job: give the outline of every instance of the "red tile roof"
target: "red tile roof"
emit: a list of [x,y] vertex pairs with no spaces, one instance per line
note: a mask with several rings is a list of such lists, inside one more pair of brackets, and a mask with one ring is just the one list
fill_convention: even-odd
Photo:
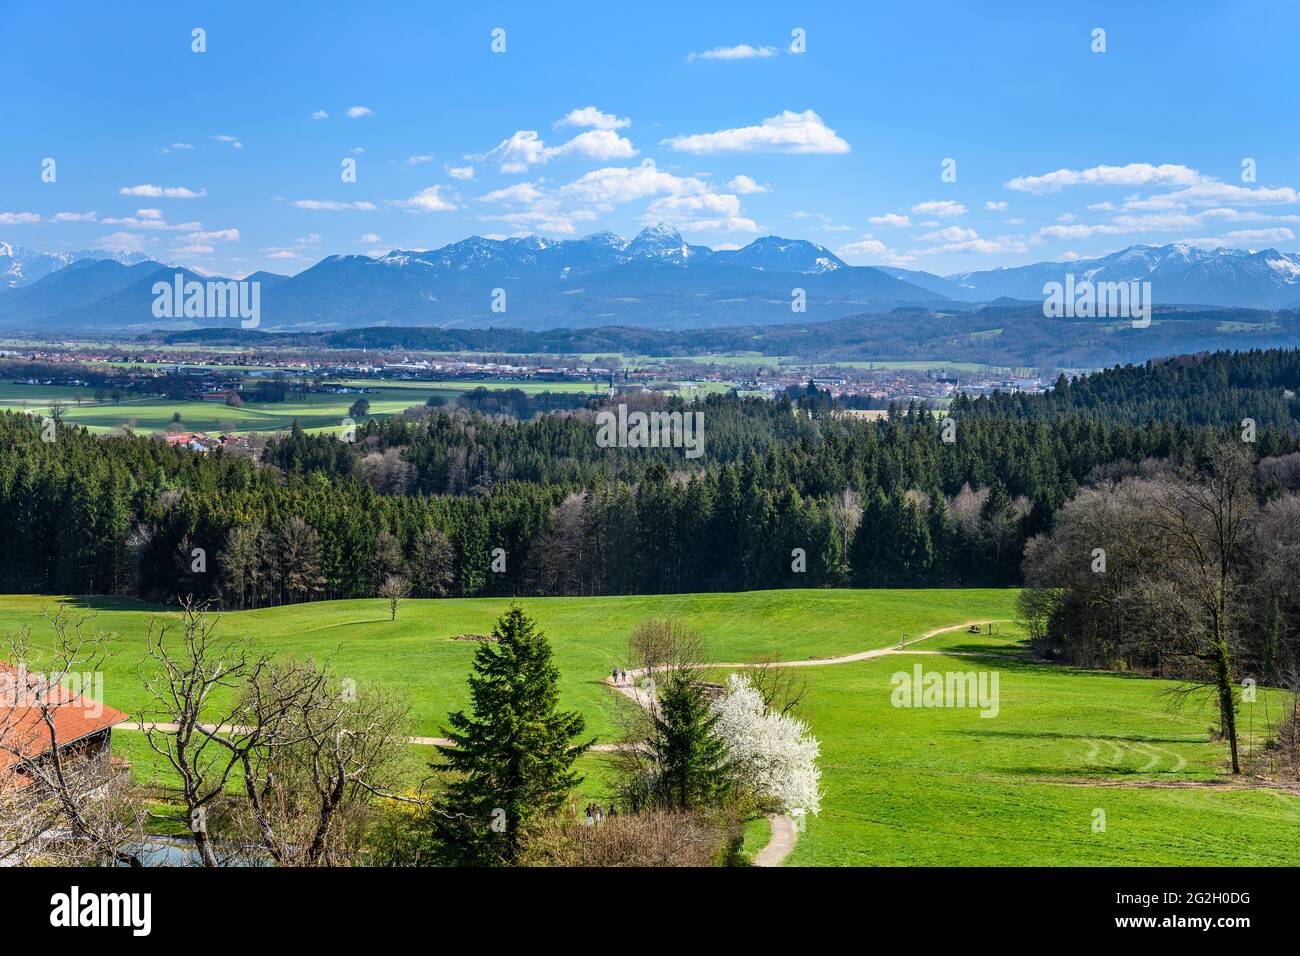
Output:
[[46,688],[45,675],[33,674],[0,660],[0,770],[8,769],[22,757],[37,757],[51,749],[50,730],[43,718],[40,706],[40,694],[45,693],[52,707],[50,714],[54,725],[55,739],[61,748],[127,720],[126,714],[60,686]]

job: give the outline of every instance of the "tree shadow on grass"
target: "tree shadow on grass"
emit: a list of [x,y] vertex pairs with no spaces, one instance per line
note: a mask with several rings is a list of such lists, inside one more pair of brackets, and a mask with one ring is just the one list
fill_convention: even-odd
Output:
[[61,601],[71,607],[94,611],[105,611],[114,612],[129,611],[151,613],[166,613],[180,611],[178,607],[154,603],[127,596],[99,595],[74,595],[61,598],[49,596],[31,595],[36,600],[41,600],[53,607]]
[[970,737],[1029,739],[1094,741],[1137,743],[1203,744],[1211,742],[1205,737],[1195,738],[1130,734],[1070,733],[1046,731],[1000,731],[957,730],[950,733]]

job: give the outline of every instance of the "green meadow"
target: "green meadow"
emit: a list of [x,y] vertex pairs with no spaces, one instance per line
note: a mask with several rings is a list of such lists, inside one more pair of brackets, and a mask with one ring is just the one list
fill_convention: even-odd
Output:
[[[1235,785],[1229,780],[1226,745],[1210,739],[1216,715],[1203,706],[1174,709],[1168,681],[1082,670],[1031,661],[1008,632],[1002,646],[958,632],[917,645],[957,654],[899,655],[804,671],[809,689],[806,715],[821,743],[824,798],[821,815],[809,818],[786,865],[1295,865],[1300,863],[1300,796],[1274,789]],[[892,676],[920,663],[925,672],[995,672],[999,675],[998,714],[987,718],[971,707],[894,707]],[[1255,706],[1255,738],[1243,737],[1243,750],[1263,746],[1263,712],[1271,704],[1274,720],[1281,711],[1280,695],[1261,695]]]
[[474,388],[517,389],[533,394],[548,391],[603,394],[604,387],[589,382],[485,381],[418,381],[330,380],[337,384],[370,389],[364,394],[310,394],[282,402],[263,403],[248,401],[240,408],[229,407],[222,401],[180,401],[159,397],[99,403],[93,401],[93,389],[0,383],[0,408],[42,415],[48,414],[51,400],[65,402],[64,423],[87,427],[91,432],[107,432],[122,424],[144,433],[164,430],[173,423],[174,413],[181,413],[181,426],[188,431],[216,431],[232,424],[236,432],[272,432],[289,430],[295,420],[307,431],[337,431],[352,404],[361,397],[370,401],[369,417],[388,417],[438,394],[449,401]]
[[[527,598],[518,600],[552,642],[560,673],[563,703],[583,714],[590,732],[602,741],[614,734],[613,697],[603,680],[615,665],[626,665],[627,639],[637,623],[655,617],[677,616],[701,635],[717,661],[744,663],[763,659],[794,660],[841,655],[896,644],[902,636],[970,619],[1009,618],[1014,614],[1014,590],[795,590],[702,594],[581,598]],[[411,703],[414,736],[436,736],[447,712],[468,704],[465,680],[477,643],[455,637],[487,633],[511,602],[504,598],[411,600],[391,622],[386,603],[379,598],[311,603],[221,614],[218,632],[272,653],[331,660],[338,675],[392,687]],[[75,609],[94,616],[93,628],[116,634],[116,654],[104,668],[106,703],[132,714],[147,704],[138,669],[145,664],[149,622],[179,621],[174,611],[127,599],[71,598]],[[19,595],[0,597],[0,631],[29,625],[35,645],[48,642],[39,611],[54,608],[57,598]]]
[[[787,865],[1300,864],[1300,795],[1230,780],[1225,744],[1212,739],[1213,711],[1192,704],[1176,710],[1168,681],[1047,664],[1030,657],[1013,622],[1016,590],[802,590],[596,598],[530,598],[519,601],[549,636],[560,672],[562,705],[582,712],[590,735],[603,743],[615,738],[617,699],[603,680],[624,659],[628,633],[642,619],[677,616],[703,637],[710,658],[721,663],[805,661],[897,646],[930,630],[976,620],[1003,620],[996,634],[950,631],[873,659],[791,670],[809,688],[802,711],[821,743],[824,796],[821,815],[807,819]],[[281,656],[329,658],[338,675],[388,686],[410,702],[412,734],[438,736],[447,711],[466,706],[466,678],[476,644],[456,636],[488,633],[509,599],[410,601],[392,623],[382,601],[375,599],[301,605],[221,614],[220,632]],[[175,620],[174,612],[133,601],[72,598],[78,612],[93,615],[93,627],[118,634],[116,653],[104,668],[106,703],[133,714],[148,706],[141,682],[148,665],[144,650],[149,621]],[[981,717],[978,707],[895,707],[893,675],[922,670],[997,673],[996,716]],[[31,626],[34,643],[49,645],[38,614],[56,598],[0,596],[0,629]],[[586,777],[578,798],[608,801],[613,795],[610,755],[591,752],[580,763]],[[139,733],[122,728],[114,734],[114,751],[131,761],[136,778],[148,781],[159,768]],[[1243,739],[1243,751],[1262,747],[1266,709],[1276,718],[1282,701],[1265,692],[1242,722],[1257,734]],[[746,832],[746,850],[753,853],[767,840],[767,825],[759,821]],[[430,748],[411,747],[412,778],[425,773]]]

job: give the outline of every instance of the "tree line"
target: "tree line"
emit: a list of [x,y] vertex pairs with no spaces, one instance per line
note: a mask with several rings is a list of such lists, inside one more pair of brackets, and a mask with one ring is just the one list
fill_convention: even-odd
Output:
[[[267,444],[258,462],[219,451],[201,454],[132,436],[95,437],[79,428],[57,425],[52,436],[40,420],[14,413],[0,414],[0,591],[127,594],[168,602],[187,595],[236,607],[375,595],[390,577],[401,577],[415,596],[654,593],[782,587],[1014,585],[1026,541],[1049,530],[1060,508],[1100,473],[1154,459],[1195,458],[1224,436],[1241,437],[1235,411],[1198,425],[1172,418],[1131,423],[1119,400],[1092,402],[1087,413],[997,414],[998,401],[956,403],[951,428],[920,407],[892,408],[884,421],[864,421],[841,415],[820,393],[770,401],[715,395],[689,407],[705,414],[705,455],[692,462],[674,448],[601,448],[595,442],[594,408],[513,421],[450,406],[363,424],[351,443],[297,429]],[[1259,458],[1280,458],[1300,448],[1291,429],[1262,420],[1250,448]],[[1260,403],[1279,395],[1294,365],[1281,363],[1249,387]],[[1189,410],[1203,398],[1194,389],[1183,396]],[[614,401],[665,403],[644,395]]]

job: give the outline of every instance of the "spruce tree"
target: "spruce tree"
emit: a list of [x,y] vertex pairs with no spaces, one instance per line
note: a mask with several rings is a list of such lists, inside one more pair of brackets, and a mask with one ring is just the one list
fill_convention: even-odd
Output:
[[472,713],[460,711],[449,714],[451,729],[442,731],[454,744],[438,746],[443,761],[433,768],[453,774],[431,815],[441,860],[452,865],[510,865],[518,859],[529,826],[536,818],[557,811],[582,778],[571,770],[575,761],[594,741],[571,746],[570,740],[584,731],[584,719],[574,711],[558,711],[558,675],[549,642],[519,606],[512,606],[493,626],[494,641],[482,643],[476,653],[469,679]]
[[712,733],[717,719],[711,712],[702,687],[687,674],[676,674],[661,689],[652,716],[654,734],[649,742],[658,770],[653,786],[656,803],[669,809],[690,810],[716,803],[725,793],[730,769],[727,763],[725,743]]

